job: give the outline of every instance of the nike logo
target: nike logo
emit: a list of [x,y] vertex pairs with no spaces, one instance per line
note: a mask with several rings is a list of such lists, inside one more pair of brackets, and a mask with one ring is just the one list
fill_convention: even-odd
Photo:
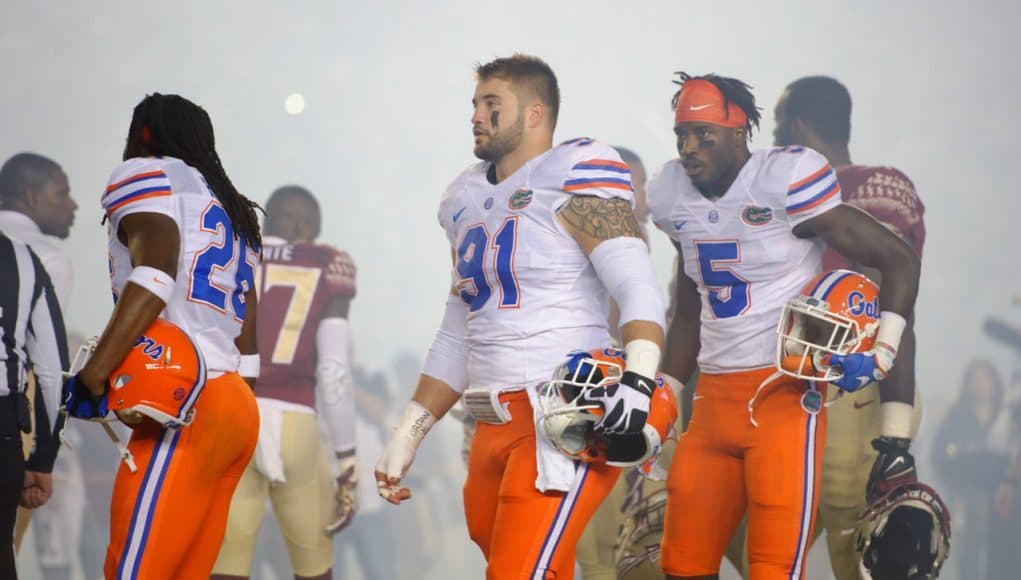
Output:
[[684,221],[674,222],[674,225],[675,231],[679,231],[684,227],[687,222],[688,224],[688,220],[682,220]]
[[870,400],[863,403],[860,403],[856,401],[853,404],[854,408],[857,410],[865,407],[869,405],[874,401]]
[[871,377],[860,376],[856,379],[858,383],[858,389],[860,389],[864,387],[870,383],[871,381]]
[[711,103],[710,104],[706,104],[698,106],[697,107],[692,105],[688,108],[692,111],[699,111],[707,108],[713,106]]
[[454,213],[452,217],[455,223],[466,209],[466,206],[461,208],[461,209]]
[[161,285],[165,285],[167,284],[156,277],[153,277],[153,281],[158,284]]
[[904,462],[903,457],[897,457],[889,464],[885,470],[888,473],[892,471],[895,467]]

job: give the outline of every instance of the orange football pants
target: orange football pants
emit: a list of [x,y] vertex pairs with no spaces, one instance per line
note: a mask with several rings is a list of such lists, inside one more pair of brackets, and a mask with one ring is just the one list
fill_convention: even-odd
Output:
[[525,390],[501,394],[500,401],[508,403],[512,420],[503,426],[479,422],[472,443],[468,461],[468,474],[464,489],[465,513],[469,535],[481,549],[487,561],[486,580],[571,580],[574,575],[576,545],[589,520],[612,488],[620,474],[621,469],[593,463],[577,463],[575,481],[568,492],[551,491],[544,493],[536,489],[536,438],[532,409]]
[[[756,396],[759,386],[774,374],[773,368],[725,374],[702,374],[698,382],[689,429],[680,439],[667,482],[668,495],[661,564],[665,573],[677,576],[717,575],[725,548],[739,522],[747,510],[750,575],[753,580],[802,579],[816,511],[826,428],[824,388],[817,399],[806,401],[807,411],[801,401],[809,387],[808,383],[782,375],[769,381]],[[750,413],[749,402],[755,400]]]
[[230,373],[208,380],[194,407],[194,419],[190,425],[176,429],[165,429],[146,419],[134,429],[128,446],[139,469],[133,474],[122,461],[115,479],[111,507],[111,534],[104,570],[106,579],[177,579],[208,578],[221,546],[232,495],[255,449],[258,433],[258,411],[252,390],[237,373]]

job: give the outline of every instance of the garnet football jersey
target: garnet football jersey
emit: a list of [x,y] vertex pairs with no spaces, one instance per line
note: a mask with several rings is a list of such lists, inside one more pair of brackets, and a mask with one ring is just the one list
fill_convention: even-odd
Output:
[[497,185],[488,181],[489,161],[472,165],[456,178],[443,196],[438,217],[455,252],[456,264],[452,271],[453,285],[468,305],[467,333],[469,385],[474,388],[525,387],[547,379],[570,351],[603,347],[611,343],[607,328],[608,294],[585,253],[557,219],[556,212],[574,195],[624,199],[634,205],[629,168],[613,149],[589,138],[567,141],[534,158]]
[[102,200],[108,221],[109,266],[115,301],[133,269],[129,250],[117,237],[122,218],[133,213],[156,213],[168,216],[177,223],[180,234],[180,252],[174,290],[161,316],[183,329],[203,354],[209,372],[213,375],[237,370],[241,355],[234,343],[245,317],[245,293],[254,286],[254,269],[258,263],[258,252],[237,236],[226,211],[211,191],[200,173],[180,160],[172,157],[129,159],[114,170]]
[[[844,202],[859,208],[871,215],[906,241],[921,259],[925,239],[924,206],[917,194],[914,185],[906,175],[894,168],[851,165],[837,168],[837,178],[840,183]],[[849,268],[848,261],[834,249],[827,249],[823,259],[823,270]]]
[[702,372],[723,373],[767,367],[774,364],[777,325],[783,305],[819,272],[825,243],[817,238],[801,239],[793,235],[793,227],[842,203],[836,176],[823,156],[802,146],[754,151],[724,196],[714,200],[706,199],[688,178],[679,159],[670,160],[648,184],[650,213],[656,225],[682,248],[685,274],[696,283],[702,299],[701,318],[701,349],[697,360]]
[[313,407],[315,403],[316,337],[318,326],[331,300],[337,297],[355,297],[355,267],[350,255],[327,245],[300,242],[289,244],[279,238],[265,237],[260,271],[258,337],[261,361],[261,371],[255,390],[257,397],[267,397]]

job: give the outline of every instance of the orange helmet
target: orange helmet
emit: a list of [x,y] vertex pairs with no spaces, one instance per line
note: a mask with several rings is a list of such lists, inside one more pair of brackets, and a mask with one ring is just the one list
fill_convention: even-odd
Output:
[[190,338],[177,326],[164,319],[157,319],[143,334],[132,349],[110,377],[110,389],[107,396],[110,410],[129,415],[133,413],[146,416],[167,427],[175,427],[189,424],[193,416],[192,409],[206,382],[206,368],[203,357]]
[[624,352],[613,347],[588,351],[575,351],[569,354],[567,360],[556,369],[551,380],[539,385],[540,427],[555,447],[567,456],[586,462],[602,462],[619,467],[643,466],[643,470],[647,475],[652,469],[664,442],[675,437],[674,424],[678,415],[678,405],[672,389],[661,374],[657,373],[656,386],[651,397],[649,414],[642,432],[633,434],[618,434],[610,435],[595,431],[594,426],[605,412],[600,406],[582,403],[581,396],[584,390],[616,383],[620,380],[625,365]]
[[879,290],[875,283],[862,274],[847,270],[834,270],[817,276],[785,304],[779,321],[776,365],[779,371],[798,378],[828,382],[839,378],[842,373],[822,364],[822,357],[829,354],[848,354],[867,351],[872,348],[879,324]]

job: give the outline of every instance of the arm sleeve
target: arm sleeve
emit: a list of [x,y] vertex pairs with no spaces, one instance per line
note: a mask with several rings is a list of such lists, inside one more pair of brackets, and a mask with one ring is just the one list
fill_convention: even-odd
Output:
[[176,220],[171,201],[172,189],[170,180],[158,159],[129,159],[116,169],[112,174],[102,200],[102,205],[107,217],[115,229],[119,226],[119,222],[123,217],[132,213],[158,213],[166,215]]
[[317,352],[316,385],[319,410],[325,417],[331,437],[335,453],[343,453],[355,449],[355,419],[353,385],[349,356],[350,346],[350,333],[347,320],[339,317],[324,318],[320,323],[316,335]]
[[63,423],[63,417],[58,413],[63,382],[61,373],[69,364],[65,330],[57,297],[42,264],[33,256],[37,277],[42,283],[42,292],[34,302],[27,335],[26,348],[36,381],[35,413],[36,417],[35,448],[27,463],[27,468],[32,471],[51,472],[59,447],[58,435]]
[[818,153],[805,148],[794,162],[794,169],[789,180],[785,203],[786,211],[791,228],[809,219],[830,210],[841,203],[841,190],[835,173],[825,158]]
[[443,382],[458,393],[463,393],[469,382],[468,369],[468,348],[465,340],[467,328],[468,304],[459,296],[451,294],[446,303],[443,320],[425,360],[422,373]]

